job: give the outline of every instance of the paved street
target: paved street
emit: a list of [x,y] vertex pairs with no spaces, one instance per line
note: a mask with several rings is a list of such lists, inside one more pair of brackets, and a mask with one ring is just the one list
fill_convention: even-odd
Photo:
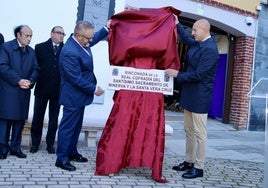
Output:
[[229,125],[222,124],[217,120],[209,119],[208,124],[208,142],[207,159],[204,170],[205,172],[204,177],[190,180],[181,178],[182,173],[171,170],[172,166],[184,161],[185,138],[183,130],[183,114],[179,112],[166,111],[166,123],[173,127],[173,135],[166,137],[166,144],[163,171],[163,174],[170,182],[165,184],[158,183],[151,179],[151,170],[142,168],[135,169],[131,168],[125,169],[121,171],[113,177],[101,176],[94,176],[96,148],[89,148],[85,146],[81,138],[81,143],[79,143],[79,150],[81,154],[88,157],[89,163],[74,163],[78,170],[72,172],[64,171],[54,166],[56,156],[47,154],[44,142],[40,151],[34,154],[29,153],[29,147],[22,147],[23,151],[28,155],[26,159],[19,159],[13,156],[8,155],[8,159],[0,160],[0,187],[29,188],[73,188],[87,187],[92,188],[147,188],[154,187],[203,188],[245,188],[249,187],[254,188],[263,187],[264,177],[264,147],[265,141],[264,132],[237,131]]

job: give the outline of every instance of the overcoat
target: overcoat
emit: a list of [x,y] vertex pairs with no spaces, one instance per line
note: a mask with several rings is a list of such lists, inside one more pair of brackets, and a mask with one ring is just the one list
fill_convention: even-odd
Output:
[[30,46],[26,46],[26,52],[22,52],[18,43],[17,39],[3,43],[0,53],[0,119],[15,120],[26,120],[28,117],[29,106],[31,90],[29,89],[21,89],[18,83],[20,79],[29,79],[32,83],[31,88],[33,87],[38,75],[38,66],[34,50]]
[[219,56],[217,46],[213,38],[211,37],[204,41],[200,42],[195,41],[191,36],[186,32],[181,24],[177,24],[178,33],[181,39],[185,44],[189,46],[189,50],[187,54],[186,65],[187,63],[187,70],[184,72],[180,72],[177,76],[177,81],[182,83],[182,88],[181,95],[179,103],[180,107],[189,111],[197,113],[208,113],[210,106],[213,89],[215,75]]
[[35,96],[37,96],[41,98],[52,99],[58,99],[59,95],[60,82],[59,61],[59,55],[63,45],[63,43],[60,44],[58,50],[56,54],[54,54],[53,48],[53,44],[51,39],[48,39],[48,40],[35,46],[35,51],[38,62],[38,64],[40,68],[37,82],[36,83],[34,92]]

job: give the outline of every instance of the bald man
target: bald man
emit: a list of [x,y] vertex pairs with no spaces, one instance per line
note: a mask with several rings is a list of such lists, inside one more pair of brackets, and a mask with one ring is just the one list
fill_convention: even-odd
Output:
[[165,74],[175,78],[175,81],[179,82],[182,86],[181,95],[179,103],[180,107],[184,109],[184,128],[186,135],[186,154],[185,161],[172,168],[173,170],[182,171],[187,171],[181,175],[184,178],[192,178],[203,177],[203,171],[205,160],[205,156],[207,144],[207,129],[206,131],[207,116],[209,109],[212,96],[212,92],[218,59],[218,51],[217,46],[210,34],[210,23],[205,19],[196,20],[192,28],[191,37],[188,32],[184,30],[183,26],[179,22],[177,17],[175,16],[177,26],[177,30],[180,37],[184,44],[188,45],[189,47],[186,60],[187,65],[187,69],[184,73],[177,70],[171,69],[165,69]]

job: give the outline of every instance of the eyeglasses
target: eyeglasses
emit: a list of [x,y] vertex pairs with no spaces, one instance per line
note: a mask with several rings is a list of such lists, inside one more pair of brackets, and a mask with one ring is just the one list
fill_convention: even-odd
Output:
[[89,38],[84,35],[80,35],[83,37],[88,40],[92,40],[93,37],[89,37]]
[[53,31],[53,33],[56,33],[60,35],[66,36],[66,34],[62,32],[58,31]]

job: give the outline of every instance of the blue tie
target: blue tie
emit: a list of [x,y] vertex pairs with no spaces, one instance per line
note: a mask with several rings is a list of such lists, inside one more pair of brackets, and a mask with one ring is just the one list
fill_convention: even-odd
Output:
[[87,47],[83,47],[86,49],[90,56],[91,56],[91,50],[89,46]]

